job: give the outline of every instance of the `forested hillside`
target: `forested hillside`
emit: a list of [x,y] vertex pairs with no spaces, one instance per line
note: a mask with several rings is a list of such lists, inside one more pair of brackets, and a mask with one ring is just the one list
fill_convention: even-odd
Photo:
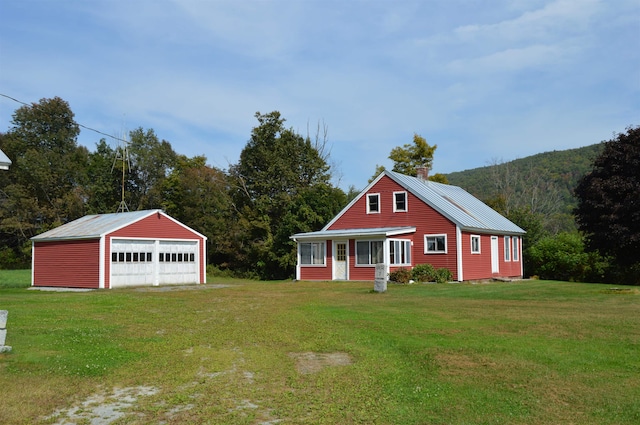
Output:
[[[480,199],[493,204],[500,198],[507,203],[507,207],[529,207],[535,212],[546,213],[550,216],[561,214],[565,216],[565,222],[572,210],[577,205],[573,192],[579,179],[591,169],[593,161],[602,151],[604,145],[600,143],[576,149],[546,152],[507,162],[496,162],[487,166],[469,170],[446,174],[449,183],[463,188]],[[509,205],[510,201],[516,205]],[[563,228],[556,230],[567,230]]]

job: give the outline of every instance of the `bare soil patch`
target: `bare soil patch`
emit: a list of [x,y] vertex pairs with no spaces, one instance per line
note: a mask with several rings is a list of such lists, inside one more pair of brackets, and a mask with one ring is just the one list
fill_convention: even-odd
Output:
[[319,372],[326,367],[341,366],[347,366],[353,363],[352,357],[347,353],[342,352],[328,353],[322,353],[306,352],[304,353],[289,353],[290,357],[296,360],[296,370],[302,374],[311,374]]

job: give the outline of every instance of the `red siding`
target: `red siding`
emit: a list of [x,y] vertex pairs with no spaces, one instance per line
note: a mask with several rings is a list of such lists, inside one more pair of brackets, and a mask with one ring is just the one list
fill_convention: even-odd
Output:
[[157,213],[109,234],[108,236],[130,238],[156,238],[160,239],[164,238],[169,239],[196,239],[199,237],[189,229],[179,224],[173,220],[159,213]]
[[521,242],[521,238],[519,238],[518,247],[519,256],[518,257],[518,261],[513,261],[513,236],[511,236],[511,248],[510,261],[505,261],[505,253],[504,249],[505,245],[505,238],[501,235],[499,238],[499,255],[500,261],[499,268],[499,272],[495,277],[522,277],[521,268],[522,254],[520,250]]
[[[406,191],[389,177],[385,176],[367,192],[380,194],[380,213],[374,214],[367,214],[366,203],[367,197],[363,196],[334,223],[330,226],[328,230],[368,228],[413,226],[417,228],[414,235],[394,236],[394,238],[413,239],[412,254],[412,262],[414,266],[418,264],[429,263],[438,268],[447,267],[457,280],[456,225],[447,219],[409,192],[407,192],[407,212],[393,212],[394,192]],[[424,237],[428,234],[447,234],[447,254],[424,254]],[[350,280],[375,280],[375,267],[355,267],[355,243],[350,240]]]
[[94,240],[43,242],[35,242],[34,247],[33,272],[33,286],[73,287],[82,288],[99,288],[99,239]]
[[[491,235],[487,235],[474,233],[462,232],[462,247],[463,269],[463,280],[470,280],[485,279],[492,276],[491,269]],[[471,252],[471,235],[475,235],[480,236],[480,252],[479,254]]]

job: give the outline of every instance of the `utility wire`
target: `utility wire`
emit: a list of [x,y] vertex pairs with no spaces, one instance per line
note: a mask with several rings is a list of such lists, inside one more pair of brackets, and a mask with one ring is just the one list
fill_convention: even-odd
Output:
[[[89,130],[94,132],[111,138],[117,141],[127,143],[129,143],[125,140],[117,137],[103,132],[76,122],[76,124],[80,127],[84,129]],[[31,106],[32,105],[19,100],[7,95],[0,93],[0,96],[4,97],[20,104],[27,106]]]

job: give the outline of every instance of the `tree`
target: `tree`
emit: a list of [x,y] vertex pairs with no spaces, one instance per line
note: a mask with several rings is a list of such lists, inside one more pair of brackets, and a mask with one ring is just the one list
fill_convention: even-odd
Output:
[[12,115],[12,126],[2,140],[2,148],[12,161],[11,172],[3,176],[4,184],[2,188],[3,200],[0,204],[0,232],[5,245],[17,252],[27,243],[30,237],[84,215],[86,172],[88,160],[88,152],[86,148],[77,146],[79,127],[67,102],[57,97],[51,99],[42,99],[37,103],[20,107]]
[[640,127],[629,127],[625,134],[618,134],[616,138],[605,142],[603,151],[594,161],[592,170],[580,180],[575,190],[575,194],[578,199],[578,205],[574,211],[579,229],[584,232],[589,250],[598,251],[611,256],[616,264],[629,272],[628,276],[635,284],[640,284],[640,201]]
[[204,156],[189,158],[183,155],[178,155],[175,166],[166,179],[162,180],[161,186],[162,208],[173,217],[206,236],[208,245],[207,251],[209,263],[228,267],[229,258],[232,248],[230,241],[231,230],[230,225],[231,201],[229,195],[227,175],[221,170],[208,166]]
[[95,152],[89,153],[89,162],[87,170],[88,181],[85,190],[87,196],[86,203],[86,208],[87,214],[96,214],[113,213],[118,210],[121,199],[121,185],[122,173],[117,171],[121,164],[116,164],[116,151],[109,146],[103,138],[97,143]]
[[413,140],[413,144],[406,144],[401,147],[394,147],[390,153],[389,157],[394,163],[392,170],[407,175],[416,176],[418,167],[425,167],[431,170],[434,155],[437,145],[430,146],[424,137],[414,133]]
[[259,125],[252,130],[251,138],[241,153],[239,163],[230,168],[230,181],[233,204],[236,211],[236,221],[232,225],[235,248],[235,268],[248,273],[255,273],[262,279],[281,279],[292,275],[295,262],[295,244],[288,238],[295,232],[317,230],[335,215],[344,204],[336,206],[336,198],[341,202],[345,194],[340,197],[330,183],[331,176],[326,154],[318,151],[318,145],[284,126],[285,121],[277,110],[267,114],[255,113]]
[[[431,169],[433,161],[433,156],[437,148],[437,144],[432,146],[428,144],[425,138],[415,133],[413,139],[413,144],[407,144],[393,148],[390,153],[388,158],[392,160],[394,164],[392,170],[406,175],[417,176],[417,169],[423,167]],[[441,174],[437,174],[429,177],[429,180],[444,183],[448,183],[445,175]],[[381,165],[376,165],[375,175],[368,181],[371,182],[381,173],[386,169]]]

